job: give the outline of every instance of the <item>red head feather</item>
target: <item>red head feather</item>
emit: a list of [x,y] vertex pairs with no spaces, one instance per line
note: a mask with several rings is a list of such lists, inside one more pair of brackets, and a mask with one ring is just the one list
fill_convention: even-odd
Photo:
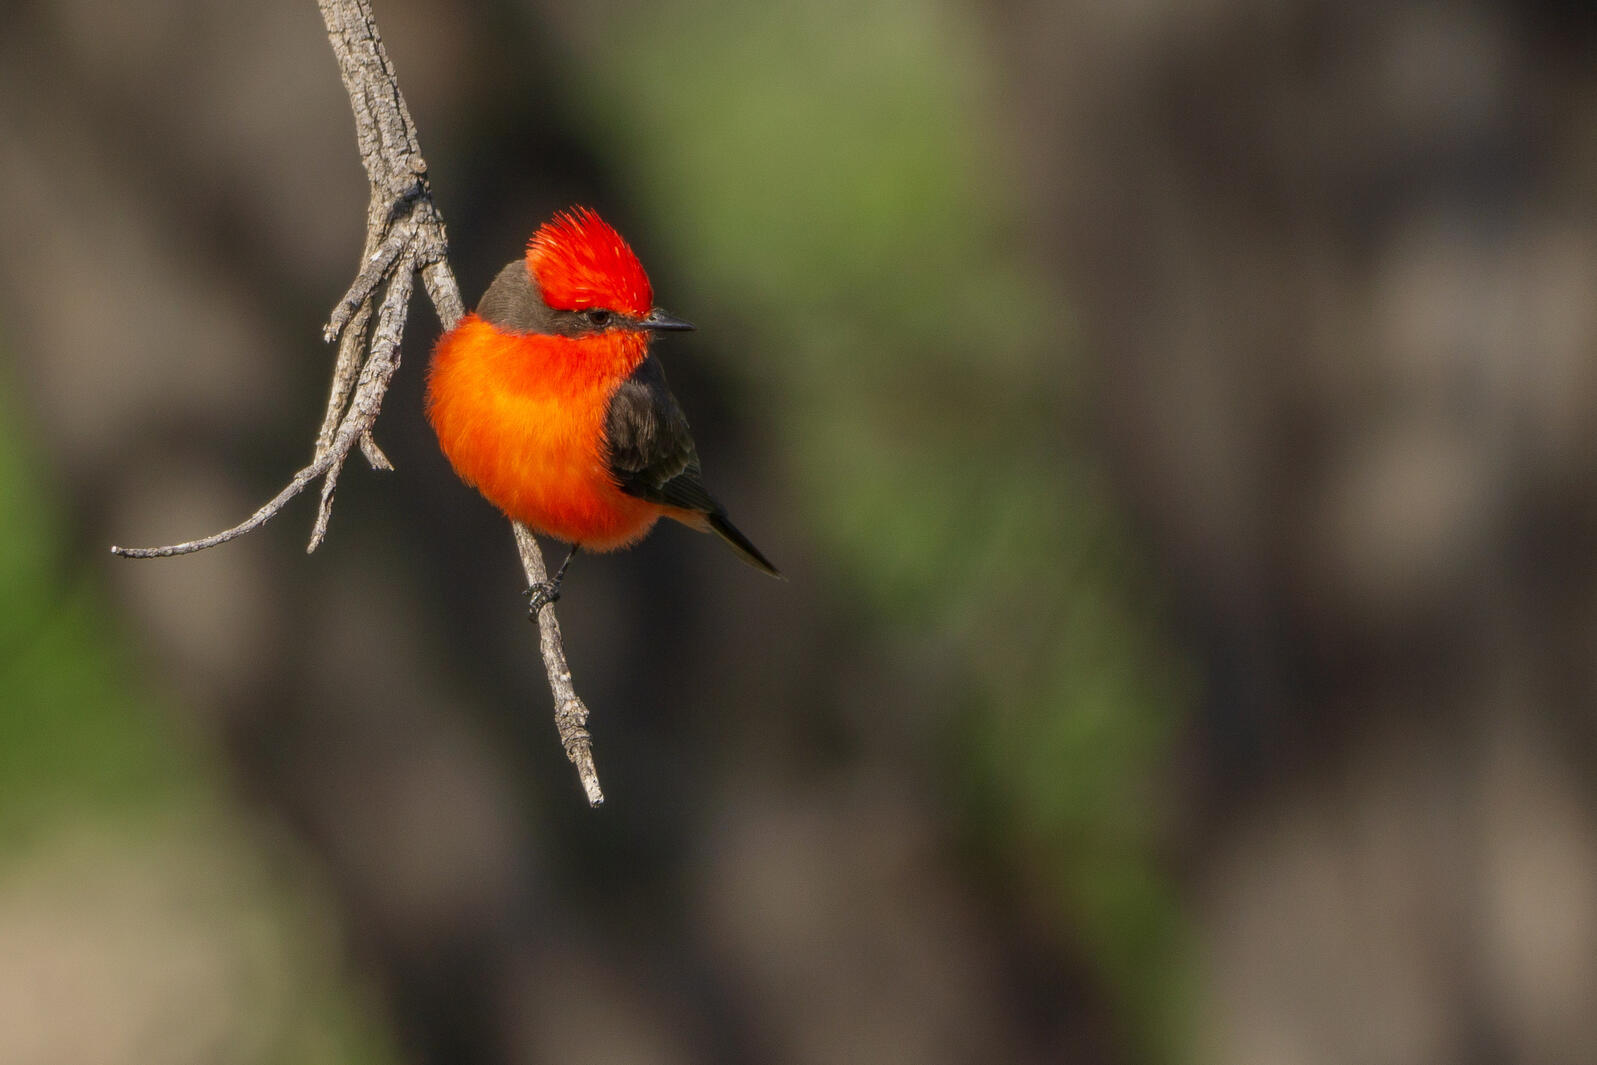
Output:
[[652,287],[638,259],[619,233],[588,208],[578,207],[556,214],[531,237],[525,261],[540,287],[547,306],[562,310],[579,310],[598,306],[642,318],[652,308]]

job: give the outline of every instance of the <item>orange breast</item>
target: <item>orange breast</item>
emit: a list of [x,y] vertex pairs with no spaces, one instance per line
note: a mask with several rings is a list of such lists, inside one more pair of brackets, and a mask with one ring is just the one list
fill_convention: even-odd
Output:
[[607,334],[591,337],[525,336],[502,333],[472,313],[437,342],[429,371],[427,412],[443,450],[459,476],[511,518],[547,535],[599,552],[633,544],[650,530],[663,508],[621,493],[608,471],[604,449],[605,416],[611,394],[645,357],[647,341],[643,336]]

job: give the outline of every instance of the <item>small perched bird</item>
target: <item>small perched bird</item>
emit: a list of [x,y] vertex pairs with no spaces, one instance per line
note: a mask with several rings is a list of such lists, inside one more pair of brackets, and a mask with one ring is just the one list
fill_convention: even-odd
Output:
[[466,314],[435,346],[428,375],[426,413],[455,472],[512,520],[573,546],[552,580],[530,591],[533,611],[558,597],[560,579],[578,549],[603,552],[633,545],[663,516],[718,535],[750,565],[779,578],[777,569],[730,521],[725,510],[706,490],[687,420],[668,387],[661,363],[649,350],[653,333],[694,328],[653,306],[653,289],[638,259],[619,233],[592,211],[581,207],[557,214],[531,237],[525,256],[502,268],[473,313]]

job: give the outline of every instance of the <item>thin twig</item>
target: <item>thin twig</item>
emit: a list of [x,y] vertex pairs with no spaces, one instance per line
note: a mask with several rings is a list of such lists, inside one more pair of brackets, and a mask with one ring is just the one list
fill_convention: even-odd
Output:
[[[354,443],[369,436],[392,376],[399,364],[399,352],[414,275],[413,259],[402,257],[396,265],[368,347],[368,353],[347,412],[333,439],[330,450],[334,454],[345,457]],[[331,514],[332,499],[341,465],[335,465],[328,470],[324,480],[319,509],[307,552],[312,552],[322,542]]]
[[343,411],[353,389],[367,343],[367,335],[371,312],[370,298],[362,302],[351,319],[344,328],[339,341],[339,350],[329,397],[323,422],[317,438],[316,453],[318,458],[330,448]]
[[167,557],[191,553],[222,544],[260,527],[277,514],[285,504],[313,481],[324,474],[333,463],[335,456],[330,452],[298,472],[280,492],[245,521],[231,528],[209,536],[173,545],[145,548],[129,548],[112,545],[112,553],[129,558],[148,558]]
[[[373,469],[393,469],[371,432],[400,359],[400,348],[417,270],[444,329],[452,328],[465,313],[458,286],[447,260],[448,244],[442,220],[433,201],[416,131],[378,32],[369,0],[318,0],[354,115],[357,141],[370,186],[366,239],[356,277],[331,314],[323,332],[326,341],[339,343],[334,373],[312,463],[296,473],[288,485],[244,522],[211,536],[163,547],[137,548],[111,547],[114,554],[132,558],[165,557],[190,553],[225,543],[264,525],[313,482],[322,479],[321,497],[307,552],[316,550],[326,533],[339,474],[352,449],[358,446]],[[554,607],[545,604],[538,613],[540,648],[555,702],[555,718],[562,745],[576,769],[591,806],[603,804],[587,727],[588,709],[575,692]],[[548,579],[543,557],[529,529],[512,524],[529,585]],[[386,284],[386,290],[373,315],[377,291]]]
[[[541,651],[554,702],[557,728],[568,758],[576,768],[590,805],[596,807],[604,801],[591,748],[591,738],[586,726],[589,710],[574,690],[571,672],[565,656],[560,627],[551,603],[545,602],[538,612]],[[512,523],[516,541],[530,588],[542,585],[548,580],[546,566],[533,534],[524,524]]]

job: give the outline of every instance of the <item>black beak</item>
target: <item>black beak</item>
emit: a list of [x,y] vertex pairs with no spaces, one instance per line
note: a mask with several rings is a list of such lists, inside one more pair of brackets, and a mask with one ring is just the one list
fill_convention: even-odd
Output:
[[639,321],[639,325],[646,329],[657,331],[691,331],[695,329],[693,325],[685,321],[671,317],[659,308],[653,308],[648,315]]

